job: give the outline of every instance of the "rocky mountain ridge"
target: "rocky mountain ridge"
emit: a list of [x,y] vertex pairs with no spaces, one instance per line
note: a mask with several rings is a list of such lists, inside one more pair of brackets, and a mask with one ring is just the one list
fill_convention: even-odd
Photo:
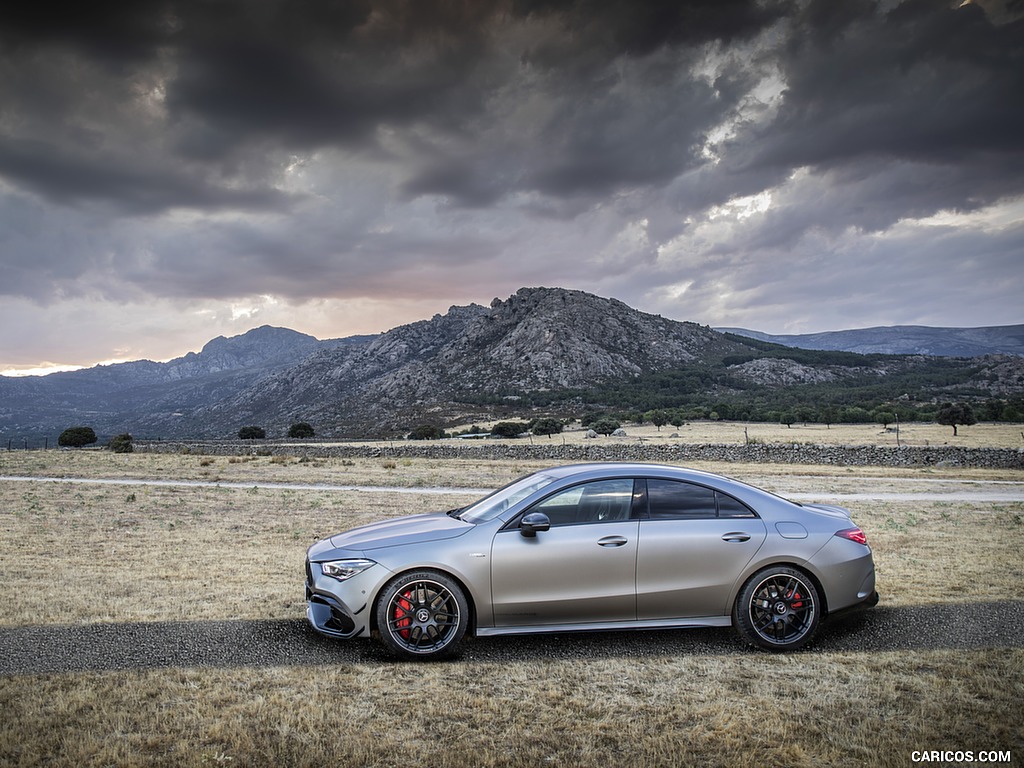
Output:
[[917,326],[895,326],[854,329],[807,334],[781,335],[739,328],[715,328],[720,331],[787,346],[811,350],[844,351],[862,354],[921,355],[970,358],[997,354],[1024,356],[1024,324],[1018,325],[969,328],[952,328]]
[[[399,436],[418,423],[451,424],[531,413],[529,402],[548,392],[559,401],[562,414],[601,404],[601,386],[631,389],[669,377],[652,396],[719,398],[758,388],[774,401],[773,389],[858,384],[908,372],[926,371],[931,391],[941,396],[946,379],[934,377],[932,357],[882,358],[789,349],[717,332],[708,327],[638,311],[617,300],[556,288],[524,288],[506,299],[449,308],[448,312],[374,336],[322,341],[287,329],[262,327],[237,337],[212,339],[199,351],[166,363],[142,361],[42,377],[0,378],[0,437],[58,433],[67,426],[86,423],[104,435],[128,431],[140,437],[224,438],[234,436],[242,425],[255,424],[280,437],[296,421],[310,421],[321,436]],[[1024,357],[996,356],[950,363],[962,382],[969,375],[973,392],[1000,395],[1024,391]]]
[[525,391],[584,388],[599,382],[685,364],[712,354],[720,357],[738,347],[707,327],[638,312],[619,301],[563,289],[533,288],[521,290],[504,301],[494,299],[489,309],[478,305],[451,308],[446,314],[393,329],[359,348],[323,350],[289,370],[270,376],[229,400],[195,413],[195,427],[226,412],[255,418],[259,413],[269,424],[282,425],[299,418],[337,425],[345,431],[399,430],[409,419],[433,412],[438,419],[455,415],[451,403]]

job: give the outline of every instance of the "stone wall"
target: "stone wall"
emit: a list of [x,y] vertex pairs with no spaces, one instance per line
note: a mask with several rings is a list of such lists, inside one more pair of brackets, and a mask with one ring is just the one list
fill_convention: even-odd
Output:
[[941,447],[840,446],[796,444],[750,444],[746,445],[615,443],[562,444],[555,441],[493,440],[474,442],[445,440],[441,441],[396,441],[390,444],[318,443],[279,441],[135,442],[135,449],[142,452],[171,453],[190,453],[204,455],[282,455],[299,457],[476,459],[481,460],[553,460],[563,463],[599,461],[636,461],[678,464],[700,461],[722,462],[778,463],[850,466],[880,466],[903,467],[944,466],[1010,469],[1024,469],[1024,451],[1015,449],[992,449]]

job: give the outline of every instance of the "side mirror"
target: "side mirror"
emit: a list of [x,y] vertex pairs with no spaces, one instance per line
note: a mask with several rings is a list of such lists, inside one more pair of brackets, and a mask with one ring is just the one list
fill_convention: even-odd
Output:
[[520,532],[525,537],[531,538],[536,536],[537,532],[546,531],[550,530],[550,520],[547,515],[541,512],[533,512],[524,516],[520,523]]

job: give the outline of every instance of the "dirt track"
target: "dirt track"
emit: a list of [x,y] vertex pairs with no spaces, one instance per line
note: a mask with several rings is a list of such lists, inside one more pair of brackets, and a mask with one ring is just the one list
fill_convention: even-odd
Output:
[[[300,665],[378,663],[390,660],[374,641],[334,641],[317,635],[303,619],[290,620],[126,623],[73,626],[35,626],[0,629],[0,675],[120,670],[175,667],[258,667]],[[1024,647],[1024,601],[893,608],[879,607],[853,615],[837,617],[824,625],[810,652],[870,652],[914,650]],[[730,629],[570,634],[465,640],[461,659],[483,663],[506,663],[538,659],[677,656],[761,653],[742,646]]]

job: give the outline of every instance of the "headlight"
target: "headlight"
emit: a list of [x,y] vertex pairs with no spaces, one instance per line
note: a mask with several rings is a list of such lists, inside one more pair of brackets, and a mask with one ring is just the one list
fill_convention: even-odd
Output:
[[341,560],[331,561],[320,563],[321,568],[324,575],[343,581],[348,579],[375,565],[375,561],[364,559],[345,559]]

